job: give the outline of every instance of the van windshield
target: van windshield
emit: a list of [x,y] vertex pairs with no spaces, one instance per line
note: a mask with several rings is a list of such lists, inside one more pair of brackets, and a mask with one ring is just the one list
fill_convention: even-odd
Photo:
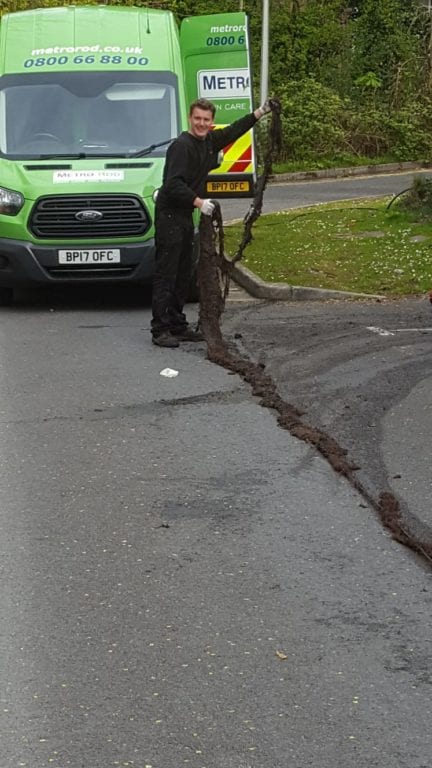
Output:
[[[179,123],[177,77],[169,72],[84,72],[71,73],[55,72],[51,73],[6,75],[0,78],[0,155],[9,158],[82,155],[89,156],[113,156],[133,154],[142,148],[177,136]],[[154,149],[154,155],[164,155],[167,146]]]

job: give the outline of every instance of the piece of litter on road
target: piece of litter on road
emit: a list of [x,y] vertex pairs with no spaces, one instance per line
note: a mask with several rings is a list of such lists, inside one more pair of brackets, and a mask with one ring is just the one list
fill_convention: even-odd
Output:
[[393,336],[395,332],[378,327],[372,326],[368,326],[367,329],[368,330],[381,336]]
[[176,370],[169,368],[164,368],[160,373],[161,376],[167,377],[172,378],[170,377],[175,377],[180,373]]

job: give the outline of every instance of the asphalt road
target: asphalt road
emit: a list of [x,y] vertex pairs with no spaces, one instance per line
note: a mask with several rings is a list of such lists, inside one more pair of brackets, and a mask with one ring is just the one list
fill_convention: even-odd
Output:
[[[1,768],[64,768],[131,766],[135,768],[310,768],[431,768],[431,571],[426,561],[391,539],[363,497],[312,448],[278,426],[274,413],[261,407],[245,382],[206,360],[205,345],[183,345],[176,351],[151,347],[149,303],[100,292],[99,296],[23,296],[14,308],[0,310],[0,563],[2,583],[0,606]],[[428,335],[404,343],[364,329],[370,313],[353,308],[342,329],[338,303],[307,305],[273,305],[231,300],[224,317],[224,334],[268,367],[287,401],[302,400],[306,414],[332,429],[352,452],[374,439],[374,447],[360,455],[363,475],[375,490],[400,472],[405,482],[415,461],[413,452],[401,473],[396,412],[405,398],[412,416],[417,401],[427,408]],[[390,328],[404,320],[426,326],[425,304],[408,303],[412,309],[374,319],[374,324]],[[359,395],[371,394],[346,427],[344,388],[351,403]],[[172,378],[161,374],[167,367],[178,373]],[[382,390],[387,374],[394,387]]]
[[[355,304],[331,303],[317,307],[303,303],[300,307],[290,304],[279,305],[288,312],[272,326],[270,314],[278,311],[278,304],[269,312],[264,308],[265,322],[259,319],[253,332],[256,342],[252,347],[245,342],[247,354],[271,361],[273,375],[279,379],[290,362],[290,379],[280,381],[285,393],[291,392],[295,404],[307,409],[315,425],[330,430],[361,464],[360,475],[367,488],[377,494],[380,489],[394,491],[404,504],[406,519],[418,524],[426,540],[432,541],[432,477],[427,465],[432,431],[428,393],[430,389],[430,335],[432,331],[432,307],[426,297],[411,301]],[[271,184],[266,191],[263,212],[334,200],[397,194],[411,184],[417,172],[286,184]],[[336,381],[328,393],[327,383],[317,392],[317,382],[334,376]],[[299,392],[294,381],[296,368],[303,371]],[[230,206],[223,211],[226,219],[233,213]],[[253,326],[252,315],[248,311],[248,325]],[[306,348],[307,358],[298,352]],[[423,175],[430,176],[430,171],[422,171]],[[340,387],[336,379],[342,376]]]
[[424,297],[400,301],[344,301],[255,303],[229,307],[225,317],[225,332],[236,339],[241,353],[266,367],[284,400],[302,412],[303,421],[331,436],[347,453],[349,462],[356,466],[355,478],[364,489],[366,495],[378,500],[383,493],[393,493],[400,502],[406,529],[414,530],[432,554],[432,476],[429,465],[432,428],[432,402],[430,393],[432,380],[432,306]]
[[[403,173],[378,175],[356,178],[348,178],[328,180],[316,180],[309,182],[269,183],[265,192],[263,204],[263,214],[327,201],[351,199],[358,197],[368,197],[397,194],[411,185],[413,177],[417,175],[431,176],[431,170]],[[225,221],[243,218],[250,206],[251,201],[246,198],[221,202],[223,214]]]

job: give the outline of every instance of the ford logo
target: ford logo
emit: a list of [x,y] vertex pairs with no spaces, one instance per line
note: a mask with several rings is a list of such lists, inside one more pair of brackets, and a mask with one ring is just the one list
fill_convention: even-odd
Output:
[[75,214],[75,218],[80,221],[85,222],[90,222],[97,221],[103,218],[103,213],[96,210],[87,209],[78,212]]

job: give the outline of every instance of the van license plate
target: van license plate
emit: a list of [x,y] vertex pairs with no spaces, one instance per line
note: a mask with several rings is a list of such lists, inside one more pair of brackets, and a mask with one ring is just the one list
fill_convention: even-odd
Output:
[[225,193],[248,192],[250,191],[250,185],[249,181],[207,181],[207,191],[209,194],[214,193]]
[[58,250],[58,264],[63,265],[102,264],[120,263],[120,249],[91,249],[87,250]]

